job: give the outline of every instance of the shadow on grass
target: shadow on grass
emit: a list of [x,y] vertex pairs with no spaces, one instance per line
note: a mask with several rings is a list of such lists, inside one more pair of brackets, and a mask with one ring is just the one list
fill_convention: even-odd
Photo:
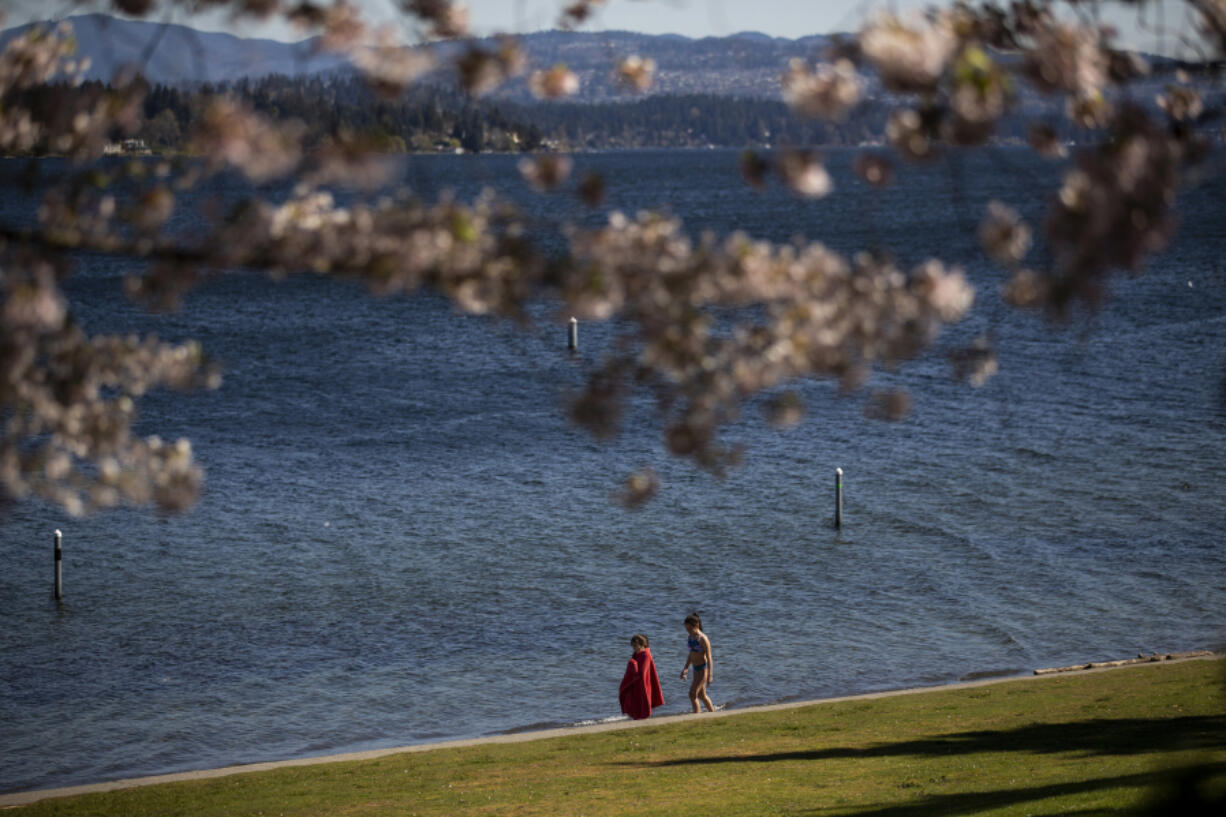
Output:
[[864,747],[840,747],[746,755],[714,755],[671,759],[645,764],[640,761],[630,761],[625,765],[676,766],[733,763],[869,758],[910,755],[936,756],[983,752],[1080,753],[1087,755],[1127,755],[1180,750],[1222,749],[1226,726],[1226,716],[1188,716],[1180,718],[1138,719],[1096,719],[1070,723],[1034,724],[1014,729],[960,732],[920,739],[880,743]]
[[[923,817],[927,815],[964,815],[1052,798],[1083,794],[1106,789],[1143,789],[1152,792],[1141,808],[1127,807],[1077,812],[1082,815],[1132,815],[1139,817],[1218,817],[1224,814],[1222,797],[1206,794],[1203,785],[1210,777],[1226,773],[1226,763],[1211,763],[1164,772],[1144,773],[1033,787],[981,792],[971,792],[925,796],[909,803],[864,809],[855,813],[856,817]],[[816,817],[827,809],[817,808],[807,813]]]

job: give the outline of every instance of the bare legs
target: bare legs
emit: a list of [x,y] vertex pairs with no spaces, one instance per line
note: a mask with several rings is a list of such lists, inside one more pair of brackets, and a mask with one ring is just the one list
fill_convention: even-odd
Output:
[[689,697],[691,702],[693,713],[698,713],[701,711],[700,702],[704,704],[708,711],[714,711],[714,706],[706,691],[707,683],[707,675],[706,668],[695,671],[689,692]]

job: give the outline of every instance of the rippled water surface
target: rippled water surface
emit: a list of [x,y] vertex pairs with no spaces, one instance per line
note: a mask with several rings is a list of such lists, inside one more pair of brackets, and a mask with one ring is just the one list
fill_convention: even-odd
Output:
[[[180,518],[123,510],[77,520],[34,502],[4,510],[0,522],[0,792],[502,732],[617,717],[617,688],[634,631],[650,634],[665,685],[665,714],[685,711],[683,615],[700,609],[714,645],[717,674],[711,696],[729,707],[952,681],[962,676],[1226,644],[1226,493],[1224,489],[1226,322],[1222,185],[1189,192],[1178,239],[1141,277],[1122,278],[1103,312],[1059,330],[998,304],[999,275],[975,248],[975,226],[988,198],[1005,198],[1038,222],[1044,182],[1059,172],[1008,150],[961,157],[956,164],[902,169],[900,186],[876,194],[850,177],[851,152],[829,156],[839,191],[820,203],[749,191],[737,179],[735,151],[580,155],[576,165],[605,174],[611,206],[632,211],[667,201],[692,232],[741,230],[780,242],[801,234],[846,252],[889,245],[905,267],[936,254],[963,262],[980,293],[975,315],[943,337],[935,353],[896,372],[876,372],[871,385],[910,388],[916,408],[899,424],[864,420],[862,395],[842,398],[829,382],[801,384],[811,409],[804,423],[784,432],[765,430],[752,413],[729,436],[748,445],[746,463],[721,482],[663,455],[649,402],[635,405],[623,436],[600,444],[567,424],[559,407],[613,340],[614,327],[583,324],[579,356],[566,355],[564,319],[542,305],[535,331],[459,314],[437,296],[377,299],[352,286],[309,277],[279,283],[235,273],[200,287],[177,314],[148,317],[124,303],[118,287],[125,268],[95,259],[69,282],[83,325],[93,333],[141,328],[168,339],[197,338],[226,365],[224,388],[208,394],[153,394],[142,403],[142,433],[190,437],[208,475],[202,502]],[[484,184],[515,184],[515,157],[425,157],[409,159],[404,180],[427,193],[448,187],[468,199]],[[952,381],[942,351],[987,330],[999,340],[1002,373],[978,391]],[[650,462],[661,472],[665,490],[647,509],[629,513],[609,499],[625,474]],[[522,194],[541,219],[600,220],[566,199]],[[66,603],[51,602],[52,530],[64,530]],[[846,470],[846,526],[832,530],[834,468]]]

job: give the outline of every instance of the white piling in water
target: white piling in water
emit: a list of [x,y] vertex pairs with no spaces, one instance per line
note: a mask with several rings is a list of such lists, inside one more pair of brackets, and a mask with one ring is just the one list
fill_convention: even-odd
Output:
[[836,495],[835,524],[836,529],[841,530],[843,519],[843,469],[841,467],[836,468],[835,491]]
[[577,318],[573,317],[569,320],[568,337],[568,350],[575,353],[578,349],[578,323]]
[[57,529],[54,533],[54,598],[57,602],[62,601],[63,596],[62,589],[62,532]]

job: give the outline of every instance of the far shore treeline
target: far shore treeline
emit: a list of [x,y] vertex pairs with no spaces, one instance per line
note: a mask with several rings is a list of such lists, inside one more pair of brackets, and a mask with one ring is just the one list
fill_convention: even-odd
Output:
[[[294,78],[278,75],[252,80],[184,87],[145,84],[139,128],[135,133],[115,134],[113,138],[140,138],[154,153],[187,151],[193,123],[210,97],[227,95],[244,100],[257,112],[278,121],[297,120],[306,128],[306,147],[318,147],[340,139],[358,140],[382,152],[486,151],[590,150],[628,148],[732,147],[854,145],[881,141],[889,108],[887,103],[867,99],[844,122],[832,123],[795,117],[781,100],[699,94],[661,95],[603,103],[527,102],[476,99],[444,86],[420,86],[397,98],[380,97],[361,77],[333,74]],[[111,91],[110,85],[92,81],[76,86],[63,82],[22,91],[14,102],[29,108],[36,119],[54,117],[56,111],[85,109]],[[1000,139],[1025,138],[1020,121],[1015,134],[1007,129],[997,134]]]

